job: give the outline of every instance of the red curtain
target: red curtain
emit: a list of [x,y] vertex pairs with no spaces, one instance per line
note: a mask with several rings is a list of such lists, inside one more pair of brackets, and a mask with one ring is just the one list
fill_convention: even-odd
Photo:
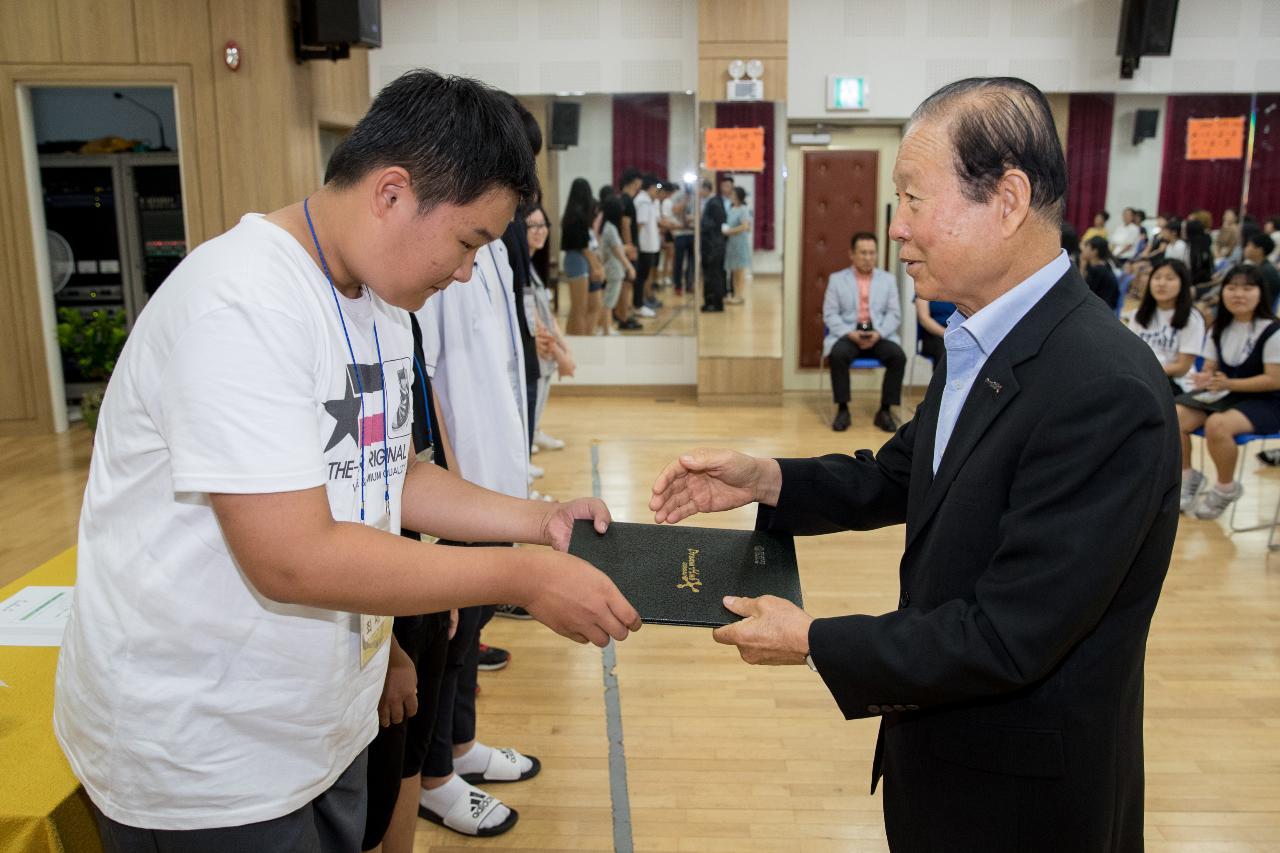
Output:
[[1206,209],[1213,215],[1215,224],[1220,222],[1223,211],[1228,208],[1239,210],[1243,184],[1244,158],[1220,160],[1186,160],[1187,119],[1249,115],[1252,100],[1249,95],[1177,95],[1169,97],[1166,113],[1164,148],[1159,201],[1159,212],[1185,217],[1191,210]]
[[1114,94],[1070,94],[1069,105],[1066,154],[1068,178],[1066,219],[1077,229],[1077,234],[1082,234],[1091,226],[1094,215],[1105,209],[1115,101]]
[[1258,95],[1253,161],[1251,169],[1247,210],[1261,222],[1264,218],[1280,214],[1280,94],[1271,93]]
[[774,146],[775,104],[769,101],[753,102],[721,102],[716,104],[716,126],[724,128],[741,127],[764,127],[764,168],[756,180],[756,198],[748,201],[754,213],[754,249],[768,251],[775,248],[775,187],[774,168],[775,150]]
[[646,94],[642,95],[614,95],[613,100],[613,178],[615,187],[619,187],[621,175],[626,169],[634,167],[644,173],[653,174],[661,180],[668,180],[669,158],[670,103],[668,94]]

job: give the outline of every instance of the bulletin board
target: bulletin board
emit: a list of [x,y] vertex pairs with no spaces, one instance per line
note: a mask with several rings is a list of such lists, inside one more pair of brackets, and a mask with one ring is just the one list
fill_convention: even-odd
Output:
[[737,172],[763,172],[765,161],[765,131],[763,127],[755,128],[708,128],[705,132],[705,168],[712,171]]
[[1187,120],[1186,160],[1198,160],[1241,159],[1243,155],[1246,116],[1236,116],[1235,117],[1193,118]]

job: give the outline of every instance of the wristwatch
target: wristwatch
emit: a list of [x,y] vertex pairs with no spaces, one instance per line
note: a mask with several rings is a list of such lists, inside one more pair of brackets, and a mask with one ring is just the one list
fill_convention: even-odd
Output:
[[819,672],[814,661],[811,654],[806,654],[804,660],[808,667],[814,672]]

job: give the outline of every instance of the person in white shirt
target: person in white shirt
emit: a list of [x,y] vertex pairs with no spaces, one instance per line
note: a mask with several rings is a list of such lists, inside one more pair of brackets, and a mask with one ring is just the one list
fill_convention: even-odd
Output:
[[1185,378],[1202,350],[1205,333],[1204,318],[1194,306],[1190,273],[1184,263],[1166,258],[1157,262],[1150,273],[1148,286],[1137,309],[1126,320],[1128,327],[1150,346],[1169,378],[1172,391],[1176,395],[1188,390],[1189,384]]
[[[529,496],[528,409],[525,393],[523,349],[520,343],[513,282],[514,274],[505,244],[499,238],[478,250],[468,284],[448,289],[415,312],[422,329],[424,365],[437,396],[446,432],[451,438],[457,474],[469,482],[519,499]],[[465,780],[494,781],[499,768],[511,770],[514,779],[532,778],[541,766],[537,759],[511,750],[495,749],[476,740],[475,682],[480,633],[493,614],[492,606],[462,608],[456,634],[451,640],[437,706],[424,712],[436,714],[432,740],[423,765],[419,812],[432,821],[465,835],[497,835],[510,830],[518,820],[518,813]],[[470,807],[477,797],[486,804],[482,810]]]
[[1115,230],[1111,238],[1111,249],[1114,256],[1122,261],[1131,259],[1136,251],[1141,235],[1141,228],[1136,218],[1136,211],[1132,208],[1125,208],[1123,212],[1123,224]]
[[[638,626],[638,616],[605,575],[565,553],[575,518],[593,518],[598,530],[608,524],[608,509],[596,499],[553,505],[523,501],[477,487],[434,465],[414,463],[411,445],[413,350],[408,313],[455,280],[469,279],[476,250],[502,232],[519,202],[537,194],[536,169],[517,116],[499,93],[476,82],[418,70],[386,86],[329,162],[325,185],[307,199],[264,216],[249,214],[232,230],[195,249],[158,290],[131,333],[105,395],[80,522],[76,596],[58,662],[53,725],[57,739],[95,808],[107,853],[163,849],[278,850],[303,837],[325,851],[358,851],[364,830],[365,749],[375,735],[388,660],[391,616],[437,612],[497,600],[514,601],[567,638],[604,644]],[[449,549],[396,536],[402,527],[457,539],[538,542],[557,549]]]
[[1189,265],[1190,253],[1188,245],[1182,237],[1182,221],[1175,218],[1167,219],[1161,230],[1161,238],[1165,245],[1163,257],[1167,259],[1177,260]]
[[[1183,466],[1181,508],[1201,519],[1214,519],[1243,494],[1242,484],[1233,480],[1239,451],[1234,437],[1243,433],[1268,434],[1280,432],[1280,331],[1280,325],[1263,295],[1265,289],[1259,272],[1252,266],[1235,266],[1224,275],[1219,309],[1202,350],[1203,370],[1190,375],[1191,391],[1176,398],[1182,445]],[[1203,427],[1207,451],[1216,468],[1217,482],[1206,490],[1207,477],[1193,469],[1189,435]]]
[[638,228],[638,244],[639,256],[636,265],[636,278],[633,303],[639,315],[647,318],[655,316],[656,309],[662,307],[662,303],[656,299],[651,275],[658,265],[661,246],[661,237],[659,225],[660,211],[656,196],[658,183],[656,177],[651,174],[647,174],[642,177],[640,190],[635,197],[636,217]]

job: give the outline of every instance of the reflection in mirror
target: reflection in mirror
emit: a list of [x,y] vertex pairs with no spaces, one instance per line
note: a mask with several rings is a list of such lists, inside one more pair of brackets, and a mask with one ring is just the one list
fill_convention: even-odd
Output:
[[551,161],[543,205],[551,227],[546,247],[534,257],[534,264],[552,285],[554,311],[562,329],[570,336],[694,336],[696,301],[688,286],[693,262],[697,154],[693,96],[681,92],[632,95],[595,94],[554,98],[548,107],[547,135]]
[[764,128],[764,153],[761,171],[704,172],[705,187],[700,211],[703,297],[699,321],[699,352],[701,357],[782,358],[782,223],[785,149],[776,143],[785,131],[785,104],[779,101],[704,103],[700,118],[704,131],[708,128]]

